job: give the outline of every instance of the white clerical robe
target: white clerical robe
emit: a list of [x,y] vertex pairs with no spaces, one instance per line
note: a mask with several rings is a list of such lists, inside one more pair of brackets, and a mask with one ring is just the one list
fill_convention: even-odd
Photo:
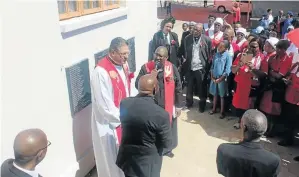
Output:
[[[116,133],[115,128],[120,125],[119,113],[119,109],[115,106],[114,101],[113,86],[110,78],[106,70],[101,67],[97,66],[94,71],[92,75],[91,83],[92,93],[92,137],[96,163],[97,167],[98,177],[124,177],[122,170],[115,164],[117,156],[118,150],[118,146],[117,137]],[[127,96],[129,95],[128,85],[127,84],[125,74],[121,67],[116,67],[125,85]]]

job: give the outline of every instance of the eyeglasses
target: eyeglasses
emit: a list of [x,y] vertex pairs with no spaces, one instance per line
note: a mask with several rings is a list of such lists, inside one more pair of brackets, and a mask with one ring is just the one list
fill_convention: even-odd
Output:
[[258,46],[250,46],[250,48],[254,48],[252,49],[258,48]]
[[119,53],[118,51],[118,54],[122,57],[131,55],[130,54],[130,52]]

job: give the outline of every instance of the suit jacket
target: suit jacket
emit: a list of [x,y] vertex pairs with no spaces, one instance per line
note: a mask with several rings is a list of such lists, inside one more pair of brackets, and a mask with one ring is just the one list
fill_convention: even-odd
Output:
[[162,163],[163,150],[169,149],[171,146],[171,135],[169,117],[167,112],[161,107],[156,104],[154,98],[149,96],[142,96],[138,95],[135,97],[130,97],[121,101],[120,108],[120,119],[122,127],[122,141],[119,150],[116,163],[123,171],[125,175],[132,177],[159,177]]
[[[282,32],[282,29],[284,25],[284,21],[282,21],[279,26],[276,27],[279,28],[280,32]],[[279,16],[275,16],[273,20],[273,21],[276,25],[278,22]],[[286,17],[284,16],[283,16],[284,18]]]
[[173,40],[175,43],[173,44],[167,45],[165,39],[164,40],[164,35],[162,31],[161,30],[157,32],[156,32],[153,37],[151,49],[152,51],[152,56],[151,56],[153,59],[155,51],[158,47],[163,46],[167,47],[169,55],[169,59],[168,60],[176,66],[178,67],[180,64],[180,60],[179,62],[178,55],[179,45],[178,36],[176,33],[172,32],[168,33],[170,34],[170,44]]
[[181,44],[179,48],[179,57],[180,57],[184,56],[185,50],[184,43],[186,36],[188,36],[190,33],[190,31],[186,31],[182,33],[181,42]]
[[[1,168],[1,177],[32,177],[32,176],[16,168],[13,164],[14,159],[8,159],[2,163]],[[39,177],[42,177],[40,174]]]
[[280,159],[277,155],[262,148],[262,146],[260,143],[250,142],[240,142],[242,143],[234,144],[224,143],[219,146],[217,152],[217,163],[218,173],[226,177],[277,177],[279,173],[280,169]]
[[[174,96],[175,97],[174,102],[175,107],[180,108],[184,107],[183,98],[182,84],[180,79],[180,75],[176,66],[174,64],[173,67],[173,74],[175,83],[175,87]],[[164,71],[160,72],[159,72],[157,76],[157,79],[159,83],[159,88],[157,93],[155,93],[155,98],[157,102],[157,104],[161,106],[163,108],[165,108],[165,96],[164,75]],[[141,76],[148,74],[146,68],[144,64],[141,68],[139,73],[135,81],[135,88],[138,89],[138,83]]]
[[[209,60],[211,53],[212,48],[212,44],[210,38],[203,34],[201,34],[200,47],[200,51],[199,55],[205,72],[208,73],[209,67]],[[184,46],[185,48],[185,52],[184,56],[186,60],[186,70],[191,70],[191,66],[193,50],[194,37],[193,35],[189,35],[185,38],[185,42]]]

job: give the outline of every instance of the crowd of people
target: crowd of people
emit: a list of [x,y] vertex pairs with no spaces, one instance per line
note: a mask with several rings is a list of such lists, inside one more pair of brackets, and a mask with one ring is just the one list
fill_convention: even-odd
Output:
[[[91,79],[92,101],[92,137],[98,175],[105,177],[159,177],[162,163],[162,157],[167,156],[171,158],[175,155],[172,151],[178,144],[178,134],[177,119],[184,107],[189,108],[195,104],[192,96],[196,95],[200,98],[198,108],[199,114],[205,112],[208,100],[213,103],[209,114],[216,114],[220,106],[220,113],[219,118],[224,119],[227,113],[231,113],[240,119],[233,127],[242,130],[243,139],[237,144],[221,144],[217,151],[217,165],[219,174],[232,177],[263,176],[277,176],[280,168],[280,158],[276,155],[263,149],[259,141],[262,136],[277,136],[278,129],[276,125],[280,123],[285,125],[284,136],[278,144],[282,146],[292,145],[294,141],[294,132],[298,125],[299,109],[299,72],[298,47],[288,39],[289,27],[295,30],[299,27],[298,21],[290,20],[292,12],[288,12],[289,17],[285,20],[281,30],[277,32],[277,25],[265,22],[250,33],[237,21],[232,26],[223,19],[215,16],[209,16],[208,25],[192,22],[183,24],[183,32],[180,43],[176,33],[172,31],[175,19],[171,17],[163,20],[159,31],[154,34],[151,44],[150,60],[142,66],[136,78],[135,85],[139,92],[137,96],[131,98],[131,81],[135,75],[129,71],[127,62],[130,52],[127,41],[120,37],[114,38],[111,42],[108,55],[100,60],[93,72]],[[51,144],[44,133],[37,129],[30,129],[20,132],[17,136],[14,143],[15,160],[11,159],[4,162],[1,168],[1,175],[6,177],[25,176],[39,176],[34,167],[41,162],[46,155],[47,147]],[[279,17],[272,18],[268,9],[268,16],[263,21],[272,19],[281,23],[282,10]],[[183,88],[186,87],[186,105],[184,105]]]

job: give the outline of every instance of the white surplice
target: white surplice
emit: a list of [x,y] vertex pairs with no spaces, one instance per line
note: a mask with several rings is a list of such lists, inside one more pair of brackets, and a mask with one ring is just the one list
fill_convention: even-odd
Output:
[[[92,137],[98,176],[99,177],[124,177],[122,170],[115,164],[117,156],[118,150],[118,146],[117,137],[116,133],[115,128],[120,125],[119,113],[119,109],[115,106],[114,102],[114,98],[112,82],[109,75],[107,71],[101,67],[97,66],[94,71],[92,75],[91,83],[92,95]],[[129,94],[128,85],[126,79],[125,73],[121,67],[115,66],[122,79],[126,89],[127,97]]]

